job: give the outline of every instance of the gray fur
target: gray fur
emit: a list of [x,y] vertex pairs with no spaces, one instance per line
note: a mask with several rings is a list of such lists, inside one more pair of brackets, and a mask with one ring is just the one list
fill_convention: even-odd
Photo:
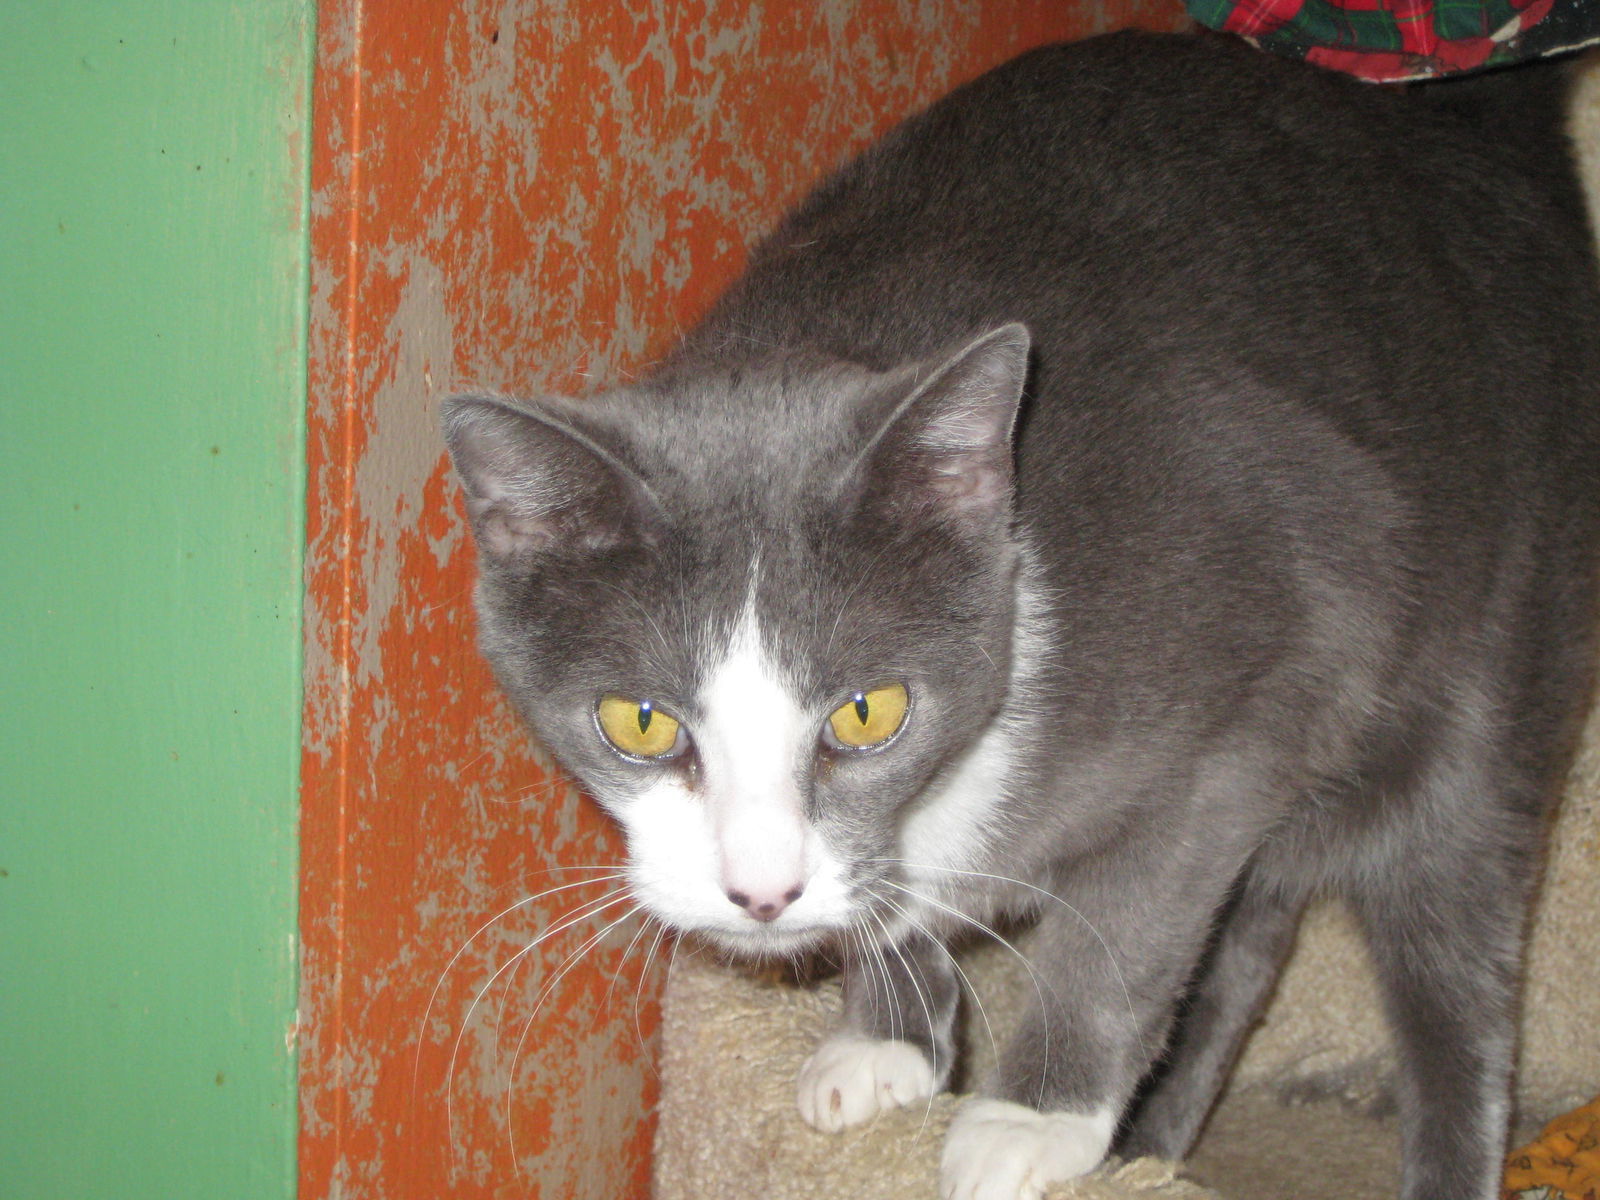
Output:
[[[669,698],[692,728],[702,678],[752,595],[766,644],[806,713],[825,714],[855,680],[906,680],[915,705],[904,731],[881,753],[815,756],[800,782],[806,817],[847,864],[862,920],[845,940],[847,1018],[858,1031],[922,1044],[946,1078],[957,989],[945,955],[901,916],[944,939],[1009,913],[1039,920],[1040,998],[984,1091],[1047,1111],[1122,1111],[1127,1149],[1181,1155],[1198,1131],[1311,894],[1342,893],[1366,924],[1401,1047],[1406,1200],[1492,1197],[1506,1131],[1523,933],[1548,805],[1565,765],[1593,663],[1600,466],[1600,314],[1588,232],[1560,128],[1560,79],[1549,69],[1403,92],[1365,87],[1220,41],[1128,34],[1026,54],[915,117],[821,187],[755,251],[749,270],[669,361],[643,382],[586,402],[455,400],[444,421],[480,545],[481,642],[504,687],[541,737],[608,807],[694,760],[640,766],[607,751],[590,715],[601,692]],[[959,852],[965,875],[901,864],[903,830],[999,745],[998,812]],[[901,938],[900,952],[862,955],[862,929]],[[743,948],[800,948],[829,931],[769,943],[764,925]]]

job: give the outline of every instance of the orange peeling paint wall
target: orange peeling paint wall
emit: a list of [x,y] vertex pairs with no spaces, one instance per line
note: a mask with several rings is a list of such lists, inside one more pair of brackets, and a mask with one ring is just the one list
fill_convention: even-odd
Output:
[[302,843],[301,1196],[308,1198],[546,1197],[606,1200],[647,1194],[662,951],[630,921],[574,957],[624,906],[576,921],[518,959],[517,952],[609,886],[586,883],[513,908],[528,896],[588,878],[620,860],[620,842],[519,729],[472,647],[471,550],[435,427],[438,400],[457,389],[592,391],[648,364],[736,273],[748,242],[830,165],[927,100],[1027,46],[1120,25],[1179,26],[1179,0],[875,2],[401,3],[322,2],[315,92],[306,699]]

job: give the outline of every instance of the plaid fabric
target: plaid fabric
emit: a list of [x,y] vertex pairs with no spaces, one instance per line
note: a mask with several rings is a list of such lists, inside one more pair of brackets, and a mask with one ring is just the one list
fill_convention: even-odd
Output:
[[1600,3],[1595,0],[1185,0],[1191,16],[1205,26],[1245,36],[1262,47],[1373,80],[1394,81],[1468,71],[1600,42]]

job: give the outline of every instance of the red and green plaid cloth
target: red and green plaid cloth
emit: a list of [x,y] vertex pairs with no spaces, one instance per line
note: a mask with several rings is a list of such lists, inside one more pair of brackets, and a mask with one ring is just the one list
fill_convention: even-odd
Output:
[[1600,0],[1185,0],[1190,15],[1205,26],[1245,36],[1262,47],[1375,81],[1400,81],[1475,70],[1600,42]]

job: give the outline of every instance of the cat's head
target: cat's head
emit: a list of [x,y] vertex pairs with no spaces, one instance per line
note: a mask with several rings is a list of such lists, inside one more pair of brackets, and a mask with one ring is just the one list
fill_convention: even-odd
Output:
[[945,355],[889,371],[783,356],[735,367],[672,367],[652,381],[583,402],[457,397],[442,416],[479,552],[478,614],[481,645],[505,690],[541,740],[625,829],[632,891],[662,921],[749,953],[786,953],[818,943],[883,905],[880,883],[904,853],[905,827],[928,805],[924,789],[977,742],[1004,703],[1010,669],[1018,555],[1012,536],[1012,430],[1028,366],[1027,331],[1009,324]]

